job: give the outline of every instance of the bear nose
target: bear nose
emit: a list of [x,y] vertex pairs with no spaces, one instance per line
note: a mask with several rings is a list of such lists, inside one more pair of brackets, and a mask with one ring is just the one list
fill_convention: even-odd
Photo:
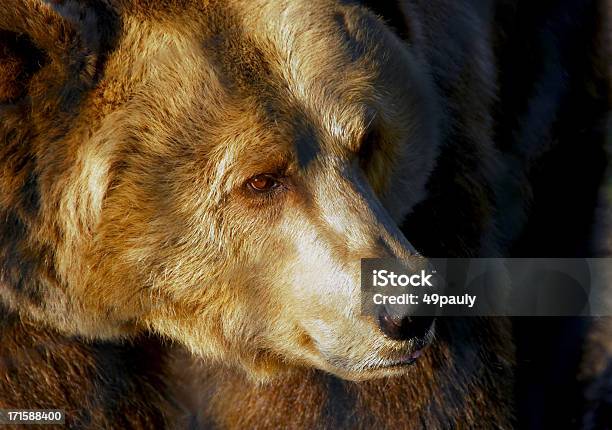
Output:
[[394,340],[403,341],[415,338],[421,339],[425,337],[434,322],[435,317],[431,316],[398,316],[390,315],[385,308],[379,313],[378,320],[379,326],[384,335]]

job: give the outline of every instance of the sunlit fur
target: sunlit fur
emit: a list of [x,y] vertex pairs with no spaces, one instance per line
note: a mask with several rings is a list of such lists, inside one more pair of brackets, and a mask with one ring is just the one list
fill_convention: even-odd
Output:
[[[53,262],[58,282],[50,286],[45,309],[31,309],[32,315],[69,331],[94,336],[123,336],[147,328],[184,342],[196,353],[225,360],[230,357],[248,368],[264,368],[278,361],[294,361],[347,375],[384,360],[398,346],[384,338],[372,321],[359,315],[359,258],[366,257],[407,256],[413,251],[394,225],[421,197],[437,151],[436,114],[430,77],[419,68],[419,52],[406,49],[378,20],[359,7],[330,4],[261,1],[218,5],[186,4],[182,26],[170,25],[163,19],[143,20],[137,13],[124,17],[122,38],[106,62],[104,77],[86,98],[61,145],[73,149],[59,179],[47,182],[41,204],[54,210],[33,225],[44,239],[48,231],[57,230],[63,239],[54,244]],[[279,172],[287,181],[274,197],[249,196],[243,184],[255,174]],[[359,158],[361,140],[373,128],[379,137],[372,158],[363,170]],[[347,368],[335,369],[329,358],[341,357]],[[43,134],[32,145],[50,145]],[[401,199],[384,198],[401,194]]]
[[[3,107],[0,134],[0,215],[17,238],[0,248],[1,301],[25,318],[67,334],[114,341],[149,332],[173,341],[213,366],[223,363],[239,381],[279,383],[283,376],[314,378],[318,369],[352,382],[407,374],[388,383],[396,406],[408,394],[430,423],[446,423],[445,409],[466,422],[508,423],[511,409],[506,405],[495,407],[509,387],[512,352],[506,321],[475,320],[440,327],[445,340],[427,350],[418,370],[386,366],[400,355],[415,351],[413,340],[396,342],[383,335],[373,318],[359,314],[359,259],[365,257],[399,257],[423,261],[398,226],[424,196],[443,142],[456,126],[468,129],[464,153],[479,160],[477,167],[466,164],[452,173],[469,203],[456,214],[473,236],[457,234],[447,237],[463,246],[454,253],[478,254],[491,220],[487,183],[478,181],[496,163],[490,137],[491,72],[484,42],[473,47],[482,62],[464,66],[475,77],[463,85],[471,106],[469,121],[440,95],[442,84],[434,85],[428,38],[419,25],[424,10],[414,9],[413,40],[403,43],[379,18],[356,4],[326,0],[299,1],[255,0],[162,2],[116,1],[110,9],[120,22],[112,36],[82,30],[82,20],[95,22],[95,11],[82,12],[87,5],[58,7],[29,0],[0,13],[0,29],[27,34],[47,56],[25,85],[0,86]],[[282,184],[268,195],[257,194],[247,187],[248,178],[264,173],[275,174]],[[19,55],[7,50],[11,67],[19,63]],[[363,385],[365,392],[380,393],[381,385]],[[457,346],[447,344],[456,335],[464,340]]]

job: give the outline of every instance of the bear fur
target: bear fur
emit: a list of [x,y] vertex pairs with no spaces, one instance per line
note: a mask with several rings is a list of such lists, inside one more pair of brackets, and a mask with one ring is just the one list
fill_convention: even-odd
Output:
[[[499,9],[513,2],[414,0],[397,2],[275,1],[60,1],[16,0],[0,11],[0,295],[2,310],[0,408],[64,408],[69,428],[370,428],[400,426],[404,428],[513,427],[513,346],[510,322],[505,318],[437,319],[434,340],[412,367],[398,371],[363,371],[374,359],[371,351],[393,352],[398,348],[375,330],[375,325],[345,308],[354,295],[355,262],[362,256],[438,256],[447,257],[496,256],[508,249],[523,227],[525,202],[503,199],[503,190],[526,189],[530,172],[508,168],[517,157],[511,144],[496,147],[497,111],[507,107],[498,83]],[[261,172],[282,184],[263,197],[240,185]],[[330,283],[340,285],[345,299],[330,298]],[[318,284],[319,274],[329,274],[329,282]]]

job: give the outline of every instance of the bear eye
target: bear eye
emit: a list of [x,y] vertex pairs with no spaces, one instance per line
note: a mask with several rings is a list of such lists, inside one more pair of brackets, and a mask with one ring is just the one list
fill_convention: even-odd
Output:
[[276,178],[269,174],[260,174],[249,179],[247,183],[250,188],[255,191],[261,193],[270,191],[278,187],[280,183]]

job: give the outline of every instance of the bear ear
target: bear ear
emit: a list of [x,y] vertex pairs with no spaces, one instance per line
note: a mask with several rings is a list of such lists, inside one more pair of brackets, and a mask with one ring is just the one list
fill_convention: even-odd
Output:
[[76,89],[93,84],[99,72],[102,51],[108,43],[109,34],[116,19],[109,19],[113,14],[112,9],[104,2],[93,0],[79,1],[7,0],[0,9],[0,104],[14,102],[32,91],[31,84],[37,73],[43,69],[49,69],[45,76],[58,82],[69,83]]

